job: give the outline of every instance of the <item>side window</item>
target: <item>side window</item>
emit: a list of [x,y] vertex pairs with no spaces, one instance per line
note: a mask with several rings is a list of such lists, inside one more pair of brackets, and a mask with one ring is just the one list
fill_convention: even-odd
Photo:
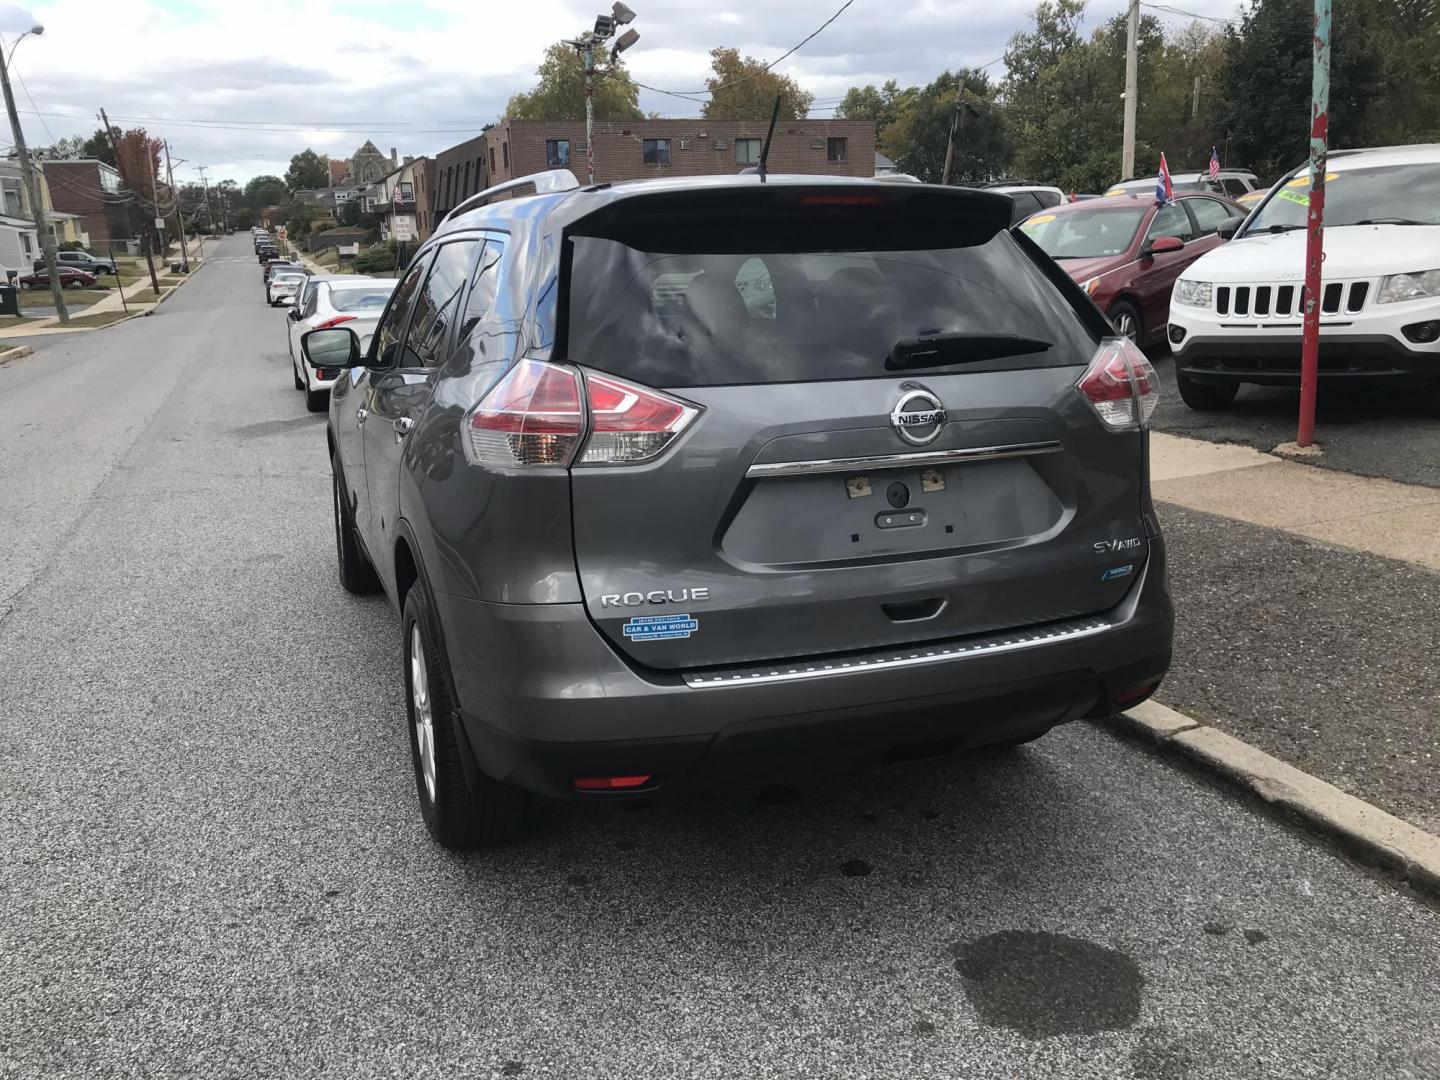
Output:
[[1037,191],[1033,193],[1040,204],[1042,208],[1050,208],[1059,205],[1062,200],[1060,196],[1055,192],[1047,191]]
[[389,306],[375,332],[374,362],[371,366],[379,368],[395,366],[396,354],[404,328],[414,304],[418,290],[430,260],[430,253],[426,252],[414,263],[396,291]]
[[467,336],[492,308],[498,291],[499,278],[504,250],[504,242],[493,237],[487,241],[476,266],[474,281],[467,300],[460,332],[462,337]]
[[1206,198],[1186,199],[1186,204],[1194,215],[1199,235],[1203,237],[1214,234],[1222,224],[1233,216],[1229,207],[1215,200]]
[[1175,236],[1187,242],[1195,238],[1189,218],[1183,206],[1177,202],[1163,206],[1156,213],[1146,234],[1148,241],[1164,236]]
[[1243,179],[1235,178],[1223,178],[1221,182],[1226,194],[1233,198],[1245,194],[1249,189]]
[[306,299],[301,314],[301,318],[303,319],[312,317],[317,311],[320,291],[323,286],[317,284],[308,289]]
[[468,239],[442,245],[432,263],[430,272],[417,297],[414,315],[401,352],[400,366],[406,368],[434,368],[444,361],[443,351],[450,327],[454,325],[458,303],[468,276],[472,259],[482,242],[477,239]]

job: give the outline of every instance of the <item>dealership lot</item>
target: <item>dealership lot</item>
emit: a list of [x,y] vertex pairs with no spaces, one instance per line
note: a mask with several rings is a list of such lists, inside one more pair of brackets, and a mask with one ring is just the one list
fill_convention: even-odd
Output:
[[414,807],[395,618],[383,600],[346,597],[335,582],[323,425],[292,387],[283,315],[260,304],[252,263],[215,261],[151,318],[59,342],[0,372],[0,521],[8,557],[0,572],[0,849],[0,1076],[575,1076],[1016,1075],[1043,1068],[1066,1077],[1440,1074],[1440,1031],[1433,976],[1440,926],[1432,908],[1210,785],[1091,725],[1073,725],[1022,751],[919,764],[781,790],[744,791],[634,809],[558,804],[521,844],[463,858],[430,844]]

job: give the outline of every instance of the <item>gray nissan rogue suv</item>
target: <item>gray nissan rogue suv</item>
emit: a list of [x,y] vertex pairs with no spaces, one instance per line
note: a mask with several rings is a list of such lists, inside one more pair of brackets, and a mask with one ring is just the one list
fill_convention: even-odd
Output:
[[1033,738],[1075,717],[1108,715],[1151,694],[1170,663],[1172,621],[1162,541],[1149,496],[1146,423],[1157,399],[1156,373],[1053,262],[1010,226],[1010,200],[975,190],[793,176],[692,178],[584,187],[561,170],[501,185],[457,207],[415,256],[366,347],[344,326],[310,331],[301,346],[311,366],[336,371],[328,422],[340,580],[351,592],[382,587],[400,612],[413,760],[423,818],[436,840],[458,848],[496,841],[516,829],[527,794],[622,799],[722,784],[756,784],[811,771]]

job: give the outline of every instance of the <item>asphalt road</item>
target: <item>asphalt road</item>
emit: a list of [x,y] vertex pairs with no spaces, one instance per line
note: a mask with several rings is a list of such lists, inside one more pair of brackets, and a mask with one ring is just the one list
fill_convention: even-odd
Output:
[[0,1077],[892,1077],[1223,1078],[1440,1077],[1440,916],[1398,890],[1202,782],[1091,726],[1075,725],[1021,751],[924,764],[806,786],[784,798],[747,792],[632,810],[560,804],[527,840],[494,853],[458,858],[430,843],[417,814],[402,710],[397,621],[383,600],[356,601],[335,584],[322,422],[291,387],[280,312],[264,308],[246,239],[238,237],[154,316],[74,339],[0,372],[0,1027]]
[[[1417,390],[1360,384],[1343,386],[1321,385],[1317,400],[1316,441],[1325,453],[1311,463],[1323,467],[1411,484],[1440,487],[1440,416],[1433,398]],[[1242,386],[1234,403],[1222,411],[1205,413],[1191,410],[1180,400],[1171,356],[1163,349],[1150,352],[1161,378],[1163,393],[1152,422],[1157,429],[1181,436],[1247,445],[1265,452],[1295,440],[1298,417],[1298,388]]]

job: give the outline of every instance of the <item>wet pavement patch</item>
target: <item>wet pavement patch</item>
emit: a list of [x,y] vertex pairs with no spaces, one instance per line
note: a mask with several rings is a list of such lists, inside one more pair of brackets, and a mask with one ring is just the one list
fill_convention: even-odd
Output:
[[1079,939],[1046,932],[1006,931],[954,945],[950,949],[972,1005],[986,1025],[1008,1028],[1035,1039],[1068,1034],[1087,1034],[1130,1027],[1138,1020],[1143,978],[1136,964],[1123,953]]
[[857,859],[853,859],[842,863],[840,867],[842,874],[851,877],[859,877],[868,876],[871,872],[871,866],[863,860]]
[[1244,932],[1244,937],[1247,943],[1251,945],[1259,944],[1268,940],[1268,935],[1263,931],[1256,929],[1246,929]]

